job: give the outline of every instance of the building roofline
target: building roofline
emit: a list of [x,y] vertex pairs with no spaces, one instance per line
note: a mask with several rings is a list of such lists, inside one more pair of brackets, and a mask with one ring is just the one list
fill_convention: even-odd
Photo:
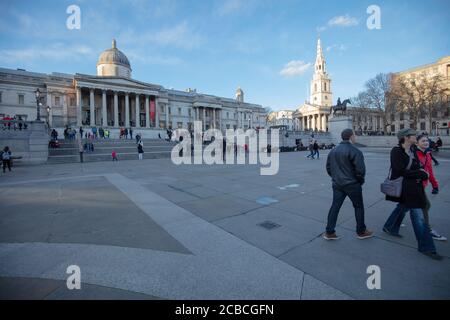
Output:
[[420,71],[418,70],[429,68],[437,64],[442,64],[447,62],[450,63],[450,56],[445,56],[441,58],[434,62],[423,65],[410,68],[403,71],[395,72],[393,73],[396,75],[400,75],[413,72],[416,71]]

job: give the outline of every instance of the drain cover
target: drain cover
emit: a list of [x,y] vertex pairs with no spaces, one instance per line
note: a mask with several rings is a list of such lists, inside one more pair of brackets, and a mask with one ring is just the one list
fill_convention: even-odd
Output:
[[271,221],[265,221],[265,222],[258,224],[260,226],[268,230],[271,230],[282,226],[278,224]]

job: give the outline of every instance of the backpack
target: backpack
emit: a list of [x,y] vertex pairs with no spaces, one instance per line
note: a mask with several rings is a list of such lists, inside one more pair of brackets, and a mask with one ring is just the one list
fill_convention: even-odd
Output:
[[3,152],[2,155],[2,160],[9,160],[11,159],[11,155],[9,151],[7,152]]

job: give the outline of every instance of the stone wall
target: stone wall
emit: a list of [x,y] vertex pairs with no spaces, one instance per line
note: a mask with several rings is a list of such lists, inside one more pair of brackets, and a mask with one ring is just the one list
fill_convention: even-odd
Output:
[[28,165],[33,164],[42,164],[47,162],[48,156],[48,148],[49,138],[45,124],[42,122],[27,122],[28,128],[25,130],[3,130],[3,122],[0,131],[0,147],[3,151],[4,146],[8,146],[11,150],[13,157],[23,157],[19,160],[14,160],[14,162]]

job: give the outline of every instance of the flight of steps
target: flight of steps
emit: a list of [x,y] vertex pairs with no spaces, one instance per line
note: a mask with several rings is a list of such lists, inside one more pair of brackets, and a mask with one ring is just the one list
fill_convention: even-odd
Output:
[[[134,140],[114,139],[98,139],[93,141],[94,147],[94,152],[84,152],[83,157],[85,162],[102,161],[112,161],[111,153],[114,149],[118,156],[119,161],[126,160],[138,160],[138,155],[136,141]],[[49,148],[49,152],[48,163],[52,164],[59,163],[69,163],[80,162],[79,151],[77,141],[63,140],[59,140],[60,146],[59,148]],[[169,158],[173,147],[176,143],[158,139],[143,139],[144,151],[144,159]],[[86,141],[83,138],[83,143]]]

